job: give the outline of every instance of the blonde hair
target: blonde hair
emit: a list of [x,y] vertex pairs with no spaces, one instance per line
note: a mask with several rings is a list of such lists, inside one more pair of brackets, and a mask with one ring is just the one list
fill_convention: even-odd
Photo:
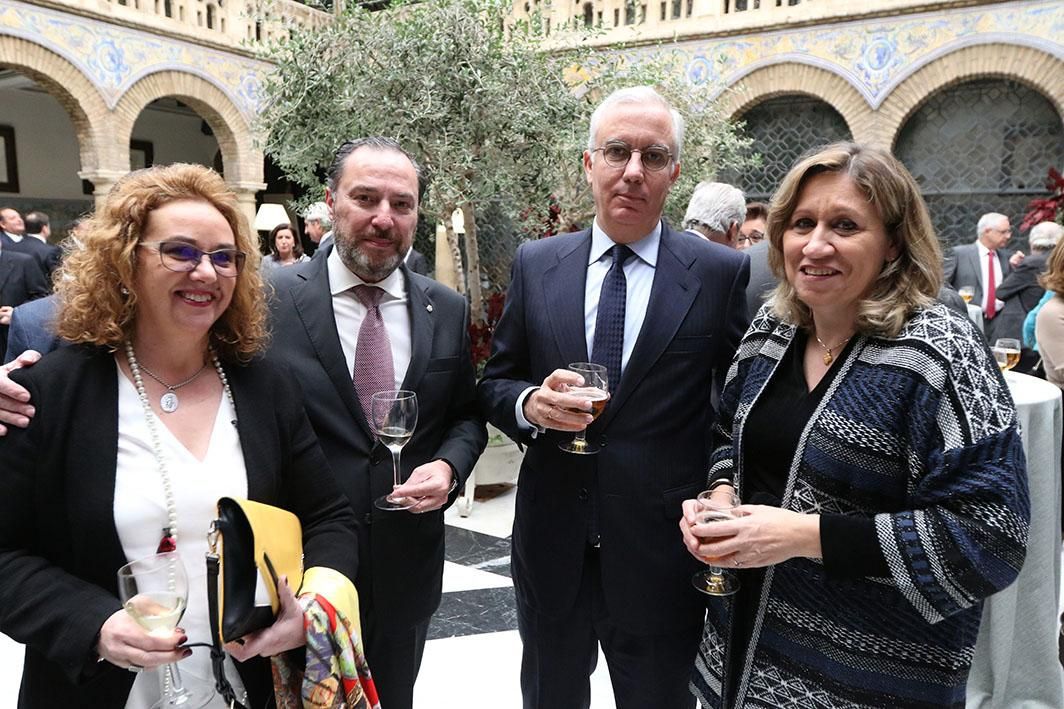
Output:
[[66,256],[55,280],[59,306],[56,333],[70,342],[89,344],[116,349],[132,336],[138,306],[134,286],[137,263],[136,247],[141,240],[150,213],[168,203],[183,200],[204,201],[219,211],[232,229],[237,250],[247,253],[246,263],[237,276],[230,305],[210,329],[210,340],[220,358],[245,362],[264,348],[268,337],[265,298],[259,270],[260,253],[233,193],[218,174],[203,166],[180,163],[135,171],[122,178],[112,189],[99,209],[78,226],[79,246]]
[[1046,270],[1039,279],[1039,283],[1046,289],[1054,292],[1058,294],[1064,294],[1064,238],[1061,238],[1053,248],[1047,261]]
[[766,223],[766,231],[770,244],[769,263],[779,282],[772,299],[774,314],[786,321],[805,328],[813,326],[812,313],[786,279],[782,247],[783,239],[803,187],[811,177],[825,173],[842,173],[847,175],[867,197],[884,224],[891,244],[897,248],[897,258],[885,264],[866,297],[858,305],[857,332],[891,337],[897,334],[916,309],[932,304],[942,284],[942,253],[925,204],[915,181],[903,165],[887,151],[851,143],[835,143],[800,158],[785,177],[772,200]]

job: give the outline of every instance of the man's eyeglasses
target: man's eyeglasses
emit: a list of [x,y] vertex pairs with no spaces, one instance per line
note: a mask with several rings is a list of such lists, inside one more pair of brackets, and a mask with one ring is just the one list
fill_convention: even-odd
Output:
[[672,153],[666,146],[653,145],[640,149],[633,148],[621,141],[611,141],[591,152],[601,152],[607,165],[616,168],[627,166],[633,153],[639,152],[642,166],[648,171],[659,171],[665,169],[672,161]]
[[207,252],[185,242],[177,241],[162,241],[160,242],[142,242],[137,245],[152,248],[158,252],[162,266],[171,271],[182,273],[194,271],[201,262],[203,257],[207,255],[218,276],[225,277],[236,277],[242,268],[246,258],[245,253],[235,249],[225,248]]
[[755,230],[746,235],[741,233],[737,239],[739,243],[743,243],[748,242],[752,244],[760,243],[764,238],[764,233]]

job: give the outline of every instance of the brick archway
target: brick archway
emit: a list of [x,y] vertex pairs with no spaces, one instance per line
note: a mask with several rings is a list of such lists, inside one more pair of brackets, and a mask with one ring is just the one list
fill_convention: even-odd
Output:
[[758,104],[772,98],[788,94],[802,94],[819,99],[831,106],[843,117],[855,141],[862,142],[875,142],[874,115],[867,103],[857,90],[838,75],[816,66],[791,62],[786,62],[760,68],[742,77],[721,96],[722,108],[730,118],[737,118]]
[[106,160],[104,153],[113,142],[114,136],[107,106],[102,96],[89,79],[72,63],[42,45],[9,35],[0,35],[0,65],[9,67],[29,77],[56,99],[71,120],[78,143],[81,172],[96,171]]
[[1064,118],[1064,62],[1046,53],[1027,47],[1004,44],[984,44],[957,50],[921,68],[896,87],[882,104],[878,112],[882,134],[889,137],[889,147],[894,147],[902,129],[910,117],[928,98],[942,90],[958,84],[981,78],[995,78],[1015,80],[1040,93],[1051,102],[1059,114]]
[[[214,134],[220,149],[227,182],[233,186],[263,182],[263,153],[255,147],[254,136],[249,125],[231,100],[217,87],[199,76],[183,72],[167,70],[150,74],[139,80],[123,95],[115,109],[115,133],[120,145],[128,145],[136,120],[151,102],[164,97],[174,97],[189,105],[207,122]],[[124,157],[128,170],[128,152]]]

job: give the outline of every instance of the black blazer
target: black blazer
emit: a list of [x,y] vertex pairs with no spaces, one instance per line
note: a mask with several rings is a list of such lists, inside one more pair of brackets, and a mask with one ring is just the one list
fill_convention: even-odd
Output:
[[745,327],[748,260],[741,252],[674,231],[664,224],[651,295],[645,321],[619,385],[601,417],[592,425],[587,437],[605,446],[598,455],[578,456],[559,451],[557,443],[572,436],[551,431],[534,438],[516,428],[515,401],[527,387],[538,385],[554,370],[588,358],[584,319],[585,283],[591,238],[589,230],[523,244],[517,252],[504,313],[494,335],[493,351],[477,393],[487,418],[511,437],[528,445],[519,479],[513,540],[514,582],[520,601],[547,615],[561,615],[575,604],[586,547],[589,503],[598,506],[603,591],[611,615],[635,633],[656,634],[702,624],[704,600],[691,586],[690,577],[700,566],[686,551],[678,527],[682,501],[703,490],[707,481],[710,429],[714,416],[710,398],[715,376],[726,371]]
[[[29,389],[39,413],[25,430],[12,428],[0,441],[0,631],[27,645],[19,704],[20,708],[71,707],[122,707],[135,675],[108,663],[97,663],[93,652],[99,630],[110,615],[121,608],[117,595],[116,570],[127,562],[112,519],[117,451],[117,372],[112,355],[104,349],[76,346],[56,350],[32,368],[16,371],[11,377]],[[303,524],[306,567],[327,566],[353,578],[357,567],[355,519],[333,479],[304,413],[298,390],[283,367],[261,362],[244,367],[226,366],[238,414],[238,429],[248,476],[248,497],[295,511]],[[261,658],[237,665],[254,706],[261,707],[273,696],[269,663]]]
[[[441,600],[444,541],[443,510],[422,514],[377,511],[372,501],[392,490],[391,454],[374,439],[361,409],[336,331],[328,278],[327,253],[309,262],[272,272],[275,295],[271,304],[274,335],[271,352],[289,365],[305,392],[307,412],[332,469],[361,522],[359,576],[355,579],[363,609],[374,614],[375,621],[385,627],[408,628],[429,618]],[[401,456],[404,480],[416,466],[437,459],[447,460],[463,485],[487,442],[487,432],[476,411],[475,384],[468,334],[469,312],[465,298],[435,281],[410,272],[404,265],[412,332],[412,358],[402,387],[418,393],[419,420],[414,434]]]
[[[49,288],[44,276],[33,256],[4,247],[0,249],[0,306],[17,306],[25,302],[48,295]],[[8,325],[1,325],[0,330],[0,354],[5,352],[8,329]]]

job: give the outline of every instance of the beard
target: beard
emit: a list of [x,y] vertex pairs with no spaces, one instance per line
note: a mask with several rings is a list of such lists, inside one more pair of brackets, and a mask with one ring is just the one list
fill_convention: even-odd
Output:
[[343,264],[353,273],[368,283],[377,283],[389,276],[403,261],[407,251],[400,253],[401,245],[396,250],[395,254],[375,259],[361,249],[356,238],[348,233],[340,224],[333,224],[333,237],[336,249]]

